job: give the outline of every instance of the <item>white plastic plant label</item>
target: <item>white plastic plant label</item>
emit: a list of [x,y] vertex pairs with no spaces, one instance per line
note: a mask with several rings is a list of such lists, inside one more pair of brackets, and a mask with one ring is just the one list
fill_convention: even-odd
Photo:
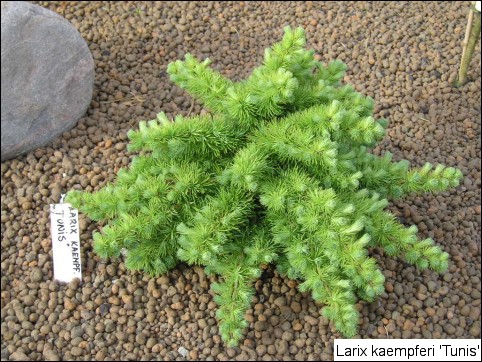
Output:
[[63,282],[69,282],[75,278],[81,279],[81,266],[80,245],[78,215],[78,210],[74,208],[68,203],[50,204],[52,245],[53,249],[54,279]]
[[481,12],[481,1],[475,1],[475,9],[479,12]]

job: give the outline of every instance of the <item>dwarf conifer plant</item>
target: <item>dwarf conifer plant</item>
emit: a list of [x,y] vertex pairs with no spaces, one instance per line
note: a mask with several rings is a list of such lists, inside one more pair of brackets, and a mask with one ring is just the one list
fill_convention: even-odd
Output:
[[371,302],[384,291],[384,278],[375,260],[367,254],[368,247],[381,247],[390,256],[398,256],[422,269],[430,268],[440,273],[447,268],[448,256],[430,239],[418,240],[416,226],[404,227],[386,208],[389,198],[398,198],[412,192],[422,193],[445,190],[457,186],[462,175],[454,168],[428,164],[419,169],[410,168],[407,161],[394,162],[389,152],[380,157],[368,151],[383,138],[387,121],[373,119],[373,100],[358,93],[350,86],[340,84],[346,66],[337,60],[326,67],[314,59],[314,52],[304,49],[305,39],[303,30],[286,28],[283,40],[265,51],[263,63],[245,80],[235,83],[209,68],[209,59],[201,62],[189,55],[169,65],[168,70],[172,81],[202,101],[211,112],[208,116],[176,117],[173,123],[161,112],[155,120],[139,123],[139,130],[129,132],[130,151],[143,151],[143,155],[135,156],[130,167],[119,171],[115,182],[92,194],[78,191],[69,192],[67,200],[94,220],[108,220],[107,226],[94,235],[94,250],[104,258],[118,256],[124,248],[127,268],[155,275],[166,273],[180,261],[205,267],[207,272],[219,275],[221,281],[212,285],[219,308],[220,334],[229,345],[237,345],[247,324],[244,317],[254,293],[253,283],[260,275],[263,264],[274,263],[282,274],[301,281],[299,290],[311,292],[314,299],[324,304],[323,312],[346,337],[356,335],[359,315],[355,307],[357,296]]

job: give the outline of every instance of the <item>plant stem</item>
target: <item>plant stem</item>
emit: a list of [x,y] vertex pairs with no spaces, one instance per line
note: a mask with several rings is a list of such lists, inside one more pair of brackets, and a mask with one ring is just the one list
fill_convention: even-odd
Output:
[[473,19],[474,12],[472,8],[469,9],[469,15],[466,30],[464,38],[463,45],[462,55],[461,59],[463,59],[465,55],[467,49],[468,41],[471,31],[472,27]]
[[[481,17],[480,13],[476,12],[475,13],[470,9],[474,19],[473,24],[468,31],[469,36],[466,44],[466,48],[464,47],[462,58],[459,70],[458,79],[455,86],[460,86],[464,85],[467,81],[467,72],[477,43],[480,36],[481,26]],[[470,16],[468,25],[472,25],[470,20]]]

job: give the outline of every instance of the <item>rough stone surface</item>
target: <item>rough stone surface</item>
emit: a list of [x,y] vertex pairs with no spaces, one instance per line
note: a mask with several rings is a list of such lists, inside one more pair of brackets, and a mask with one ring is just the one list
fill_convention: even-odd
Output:
[[40,147],[72,128],[84,114],[92,99],[94,76],[94,62],[88,46],[79,33],[70,23],[59,15],[42,7],[24,2],[2,2],[1,9],[1,160],[4,161]]

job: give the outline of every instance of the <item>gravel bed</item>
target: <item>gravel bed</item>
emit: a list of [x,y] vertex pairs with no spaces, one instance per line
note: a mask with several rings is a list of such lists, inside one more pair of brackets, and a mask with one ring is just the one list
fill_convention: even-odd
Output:
[[128,2],[51,2],[34,2],[63,15],[78,28],[91,49],[96,65],[95,93],[87,113],[72,130],[45,147],[1,164],[1,360],[333,360],[333,339],[342,337],[320,313],[320,306],[308,294],[297,292],[297,282],[285,279],[269,267],[256,284],[257,295],[247,316],[250,323],[245,339],[238,348],[227,348],[220,340],[210,282],[202,270],[181,265],[167,275],[156,278],[127,271],[122,259],[102,260],[93,252],[91,234],[99,226],[80,214],[83,282],[74,281],[66,285],[54,282],[50,231],[49,204],[58,202],[61,194],[74,188],[95,191],[113,179],[118,169],[129,164],[131,157],[126,148],[127,130],[137,127],[138,121],[152,119],[162,109],[169,117],[206,112],[170,82],[166,73],[167,64],[189,52],[200,58],[210,57],[214,67],[235,81],[245,77],[261,62],[264,49],[281,38],[283,25],[305,27],[309,45],[323,62],[339,58],[349,66],[345,81],[376,100],[376,116],[391,120],[387,136],[373,152],[391,151],[396,159],[405,158],[418,167],[426,161],[458,167],[465,176],[459,188],[435,195],[407,197],[389,207],[405,224],[417,224],[421,238],[431,237],[450,254],[449,271],[442,275],[420,270],[373,250],[386,279],[386,292],[373,303],[358,302],[361,317],[358,338],[480,338],[481,322],[481,149],[481,63],[479,42],[470,68],[469,83],[459,89],[452,86],[459,65],[468,11],[468,2]]

